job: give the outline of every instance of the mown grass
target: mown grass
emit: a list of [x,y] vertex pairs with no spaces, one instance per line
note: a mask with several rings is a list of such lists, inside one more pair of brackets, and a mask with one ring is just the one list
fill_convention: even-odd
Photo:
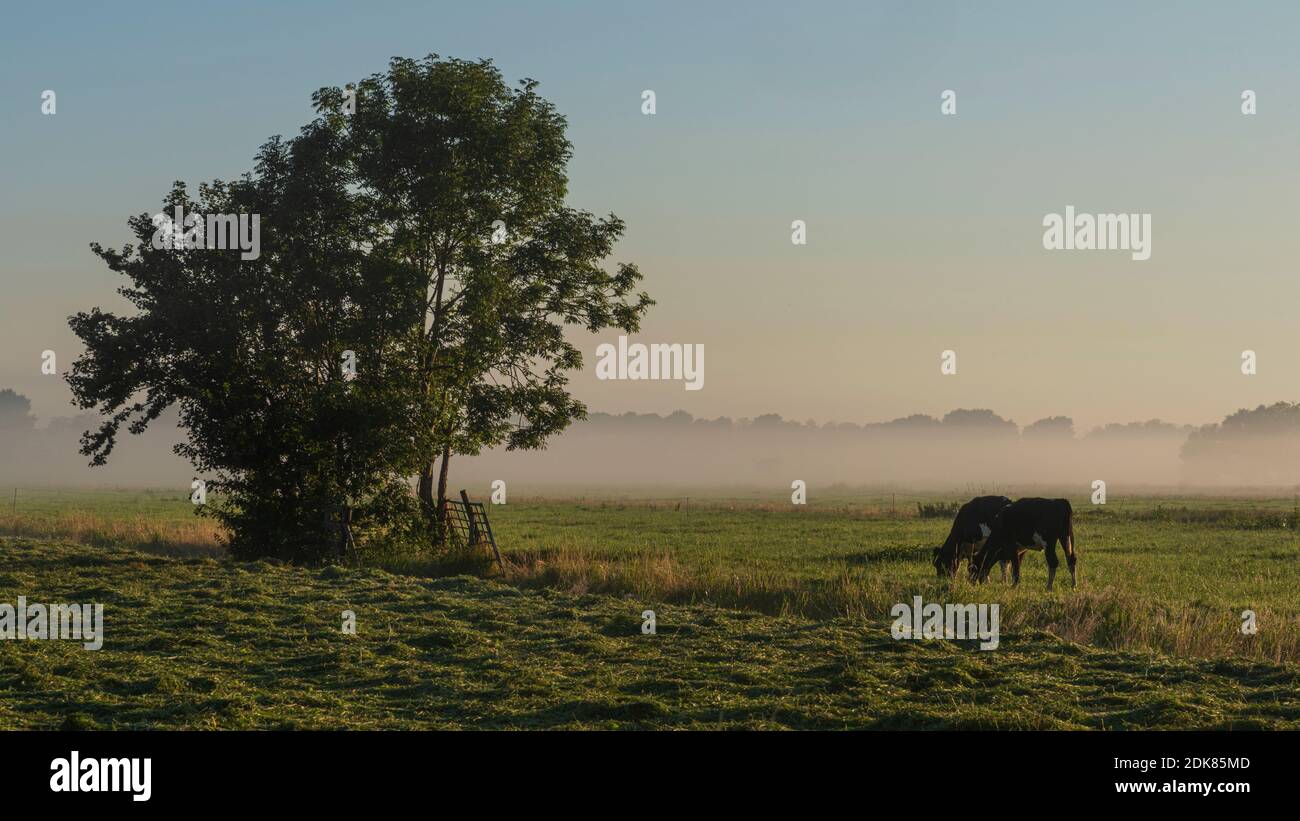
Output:
[[[101,602],[105,609],[105,643],[97,652],[70,641],[0,641],[0,728],[271,728],[805,728],[1300,729],[1300,670],[1294,665],[1235,660],[1206,661],[1081,646],[1039,629],[1004,629],[1000,648],[985,653],[962,641],[894,641],[886,619],[779,617],[703,604],[675,605],[614,596],[533,590],[471,577],[424,579],[374,569],[298,568],[261,562],[166,558],[109,545],[99,547],[26,538],[0,538],[0,602],[25,594],[33,602]],[[657,635],[641,633],[641,611],[656,609]],[[342,633],[342,610],[356,613],[357,635]]]
[[[952,502],[951,498],[838,490],[817,495],[806,508],[748,490],[689,497],[646,493],[646,499],[512,497],[508,505],[490,507],[493,526],[506,559],[505,580],[523,589],[605,594],[667,604],[706,604],[776,616],[867,621],[886,617],[892,605],[918,595],[935,602],[999,602],[1006,628],[1044,630],[1071,641],[1104,648],[1142,650],[1191,657],[1300,662],[1300,567],[1294,498],[1114,497],[1105,507],[1074,498],[1081,584],[1075,591],[1058,575],[1058,590],[1046,592],[1044,557],[1028,554],[1021,587],[1014,589],[996,580],[982,586],[936,580],[929,551],[947,535],[947,519],[918,517],[917,504]],[[196,517],[185,492],[142,494],[47,491],[20,495],[18,516],[0,512],[0,533],[78,540],[88,544],[128,546],[166,554],[213,553],[218,535],[211,520]],[[431,578],[476,569],[493,573],[491,564],[426,556],[385,558],[386,570]],[[1247,637],[1240,630],[1244,610],[1256,612],[1259,633]]]

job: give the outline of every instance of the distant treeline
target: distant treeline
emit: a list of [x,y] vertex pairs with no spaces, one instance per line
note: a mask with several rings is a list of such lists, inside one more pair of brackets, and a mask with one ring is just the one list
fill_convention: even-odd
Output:
[[1228,416],[1221,422],[1202,426],[1189,434],[1181,450],[1181,455],[1187,474],[1195,480],[1216,483],[1234,483],[1267,485],[1300,483],[1300,403],[1277,402],[1271,405],[1261,405],[1252,410],[1242,409]]
[[[574,424],[543,451],[490,451],[469,459],[466,468],[473,480],[513,477],[529,484],[634,484],[659,483],[787,484],[795,478],[818,483],[912,483],[950,486],[1065,482],[1086,485],[1099,477],[1111,483],[1281,486],[1300,483],[1300,403],[1281,402],[1237,411],[1220,422],[1197,427],[1153,420],[1107,424],[1079,433],[1070,417],[1053,415],[1022,427],[988,409],[956,409],[940,417],[923,414],[870,423],[792,421],[771,413],[749,418],[697,418],[688,413],[591,413],[586,421]],[[26,484],[134,483],[187,487],[193,471],[171,451],[183,435],[171,410],[142,437],[124,437],[119,458],[107,468],[89,469],[78,451],[80,434],[99,425],[94,415],[55,418],[39,428],[26,396],[0,389],[0,482]]]
[[1157,419],[1102,425],[1080,433],[1069,416],[1049,416],[1022,427],[988,409],[956,409],[940,417],[916,414],[884,422],[798,422],[771,413],[751,418],[697,418],[682,410],[667,415],[591,413],[586,423],[575,425],[542,454],[486,453],[473,461],[473,475],[480,479],[516,477],[529,483],[724,483],[787,486],[793,478],[817,483],[880,483],[988,488],[1061,483],[1088,488],[1095,479],[1104,479],[1112,489],[1131,485],[1276,486],[1300,483],[1300,412],[1300,404],[1284,403],[1236,412],[1222,422],[1203,426],[1179,425]]
[[[995,435],[1076,439],[1073,419],[1065,416],[1046,417],[1021,428],[1013,421],[1002,417],[988,409],[956,409],[939,418],[925,414],[915,414],[884,422],[869,423],[797,421],[787,420],[777,414],[766,414],[751,418],[720,417],[713,419],[696,418],[682,409],[665,416],[630,412],[616,415],[598,412],[589,415],[587,423],[593,427],[607,428],[622,427],[629,430],[643,430],[657,426],[666,429],[689,429],[716,432],[731,431],[849,433],[878,433],[886,435],[909,434],[935,435],[947,432],[962,434],[978,433]],[[1143,422],[1115,423],[1094,427],[1081,438],[1123,436],[1184,438],[1197,429],[1191,425],[1177,425],[1156,419]]]

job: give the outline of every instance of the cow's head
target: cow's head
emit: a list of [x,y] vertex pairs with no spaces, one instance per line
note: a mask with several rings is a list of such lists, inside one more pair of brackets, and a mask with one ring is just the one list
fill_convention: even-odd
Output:
[[957,557],[955,551],[945,551],[945,545],[934,548],[932,556],[932,563],[936,570],[937,576],[941,579],[954,577],[956,573]]

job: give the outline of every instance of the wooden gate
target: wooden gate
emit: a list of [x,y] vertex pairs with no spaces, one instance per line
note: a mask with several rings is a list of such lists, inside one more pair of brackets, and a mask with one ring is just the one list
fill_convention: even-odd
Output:
[[458,503],[450,499],[445,500],[445,520],[450,528],[470,547],[485,543],[490,545],[500,568],[504,571],[504,564],[493,535],[484,504],[480,502],[471,502],[466,492],[463,488],[460,492],[461,501]]

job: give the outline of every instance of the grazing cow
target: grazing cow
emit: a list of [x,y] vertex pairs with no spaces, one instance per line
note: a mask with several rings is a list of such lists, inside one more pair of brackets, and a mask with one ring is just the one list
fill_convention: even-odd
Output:
[[[1012,503],[1009,498],[1002,496],[980,496],[966,503],[959,509],[945,543],[933,551],[933,563],[940,578],[955,576],[962,559],[971,558],[989,536],[995,517],[1002,508]],[[1005,578],[1005,562],[1002,570]]]
[[1065,499],[1022,498],[1004,508],[996,517],[990,536],[970,561],[969,569],[971,581],[985,582],[993,562],[1012,562],[1013,584],[1018,584],[1021,560],[1026,550],[1044,550],[1048,567],[1047,589],[1051,591],[1058,563],[1054,545],[1059,541],[1065,554],[1073,588],[1076,582],[1076,554],[1073,538],[1071,504]]

